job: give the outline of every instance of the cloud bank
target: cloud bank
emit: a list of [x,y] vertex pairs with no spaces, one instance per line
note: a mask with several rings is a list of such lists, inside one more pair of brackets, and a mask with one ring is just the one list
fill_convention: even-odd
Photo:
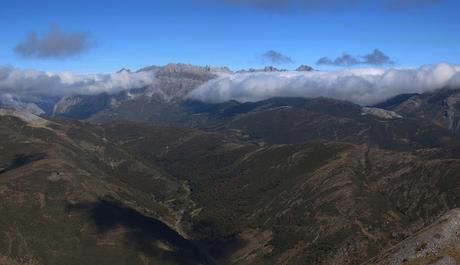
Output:
[[[443,63],[433,65],[427,65],[412,69],[376,68],[354,68],[337,71],[317,71],[301,72],[297,71],[273,72],[236,73],[232,74],[218,73],[219,77],[203,84],[191,92],[187,97],[212,103],[216,103],[234,100],[242,102],[263,100],[274,97],[326,97],[354,102],[363,105],[371,105],[403,93],[420,93],[445,87],[460,88],[460,66]],[[44,98],[68,96],[73,95],[92,95],[102,93],[114,94],[122,91],[151,86],[156,84],[155,74],[150,71],[135,72],[123,71],[111,74],[102,74],[80,75],[71,72],[53,73],[34,70],[19,69],[11,67],[0,67],[0,102],[14,102],[37,102]]]
[[223,75],[219,78],[208,82],[188,94],[190,98],[215,103],[236,100],[242,102],[263,100],[274,97],[326,97],[354,102],[363,105],[372,105],[402,93],[420,93],[448,86],[460,88],[460,66],[456,66],[445,63],[434,65],[428,65],[415,69],[395,69],[373,68],[350,69],[334,72],[290,72],[258,73]]
[[323,57],[318,60],[316,64],[319,65],[323,65],[346,66],[353,66],[362,64],[363,65],[372,65],[376,66],[385,65],[389,65],[394,64],[394,61],[387,55],[383,52],[378,49],[373,49],[375,50],[371,52],[362,56],[353,56],[347,53],[344,53],[340,56],[334,59],[330,59],[329,57]]
[[45,58],[66,59],[81,54],[94,46],[94,42],[91,39],[89,34],[85,32],[77,32],[65,33],[60,30],[59,26],[53,25],[49,31],[40,36],[37,32],[33,31],[28,34],[25,40],[20,43],[14,48],[14,52],[25,58]]
[[34,70],[27,70],[14,68],[5,66],[7,67],[0,67],[0,96],[11,95],[18,97],[58,96],[64,96],[77,94],[82,95],[88,95],[102,93],[116,93],[120,91],[136,88],[140,88],[152,84],[155,78],[152,72],[142,72],[132,73],[127,71],[123,71],[111,74],[102,74],[80,75],[71,72],[53,73]]

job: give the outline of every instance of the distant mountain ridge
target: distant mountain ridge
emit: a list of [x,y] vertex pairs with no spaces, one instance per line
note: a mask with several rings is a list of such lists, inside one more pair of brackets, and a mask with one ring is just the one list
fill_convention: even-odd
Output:
[[423,147],[446,146],[456,141],[454,135],[458,126],[458,115],[460,111],[455,104],[458,90],[441,90],[423,94],[410,94],[397,96],[373,107],[364,107],[348,102],[324,98],[274,98],[257,102],[240,102],[232,101],[215,104],[188,99],[187,95],[193,90],[208,81],[228,72],[228,68],[218,68],[180,64],[170,64],[162,67],[152,66],[140,70],[156,76],[154,83],[145,87],[124,91],[114,94],[103,93],[94,95],[78,95],[61,98],[54,106],[51,117],[64,117],[100,123],[107,123],[121,121],[145,122],[159,125],[178,124],[213,131],[225,131],[258,141],[281,144],[291,144],[319,138],[329,140],[352,142],[359,144],[366,143],[374,147],[404,150]]
[[116,108],[128,101],[143,101],[139,104],[171,104],[183,100],[189,92],[205,82],[217,77],[217,73],[224,73],[230,70],[223,68],[204,67],[185,64],[170,64],[163,66],[151,66],[140,69],[136,72],[147,72],[156,77],[154,83],[142,88],[127,90],[112,95],[105,93],[97,95],[76,95],[62,98],[56,104],[52,113],[53,116],[66,116],[74,118],[84,119],[108,108]]
[[444,88],[434,91],[421,94],[414,94],[400,95],[390,99],[376,106],[378,106],[396,112],[404,116],[421,118],[434,123],[451,131],[456,134],[460,134],[460,90],[451,88]]
[[[56,104],[53,109],[52,116],[64,116],[82,119],[88,118],[93,115],[108,108],[116,109],[127,101],[140,101],[139,105],[164,104],[169,105],[182,102],[186,100],[186,96],[194,89],[208,81],[216,78],[221,74],[231,74],[235,73],[227,67],[197,66],[188,64],[170,64],[163,66],[150,66],[137,70],[137,72],[148,72],[155,76],[155,82],[143,88],[123,91],[113,95],[106,94],[94,95],[77,95],[61,98]],[[273,72],[284,71],[271,66],[268,66],[263,69],[240,70],[236,73],[269,72]],[[302,64],[296,71],[313,71],[313,68]],[[122,69],[118,72],[125,71],[130,71],[127,69]]]
[[[123,68],[116,72],[119,74],[124,72],[129,73],[134,73],[145,72],[150,73],[160,79],[149,85],[146,88],[145,94],[150,96],[154,95],[162,97],[167,100],[174,100],[184,96],[193,89],[205,82],[218,77],[218,75],[227,74],[243,73],[266,72],[277,72],[288,71],[284,69],[278,69],[272,66],[267,66],[261,69],[255,69],[241,70],[234,72],[227,67],[201,66],[179,63],[172,63],[162,66],[158,66],[154,65],[145,67],[135,71],[129,69]],[[65,114],[66,110],[73,104],[78,106],[77,102],[82,102],[91,97],[91,95],[72,95],[61,98],[53,96],[38,96],[17,98],[9,94],[0,98],[0,106],[15,106],[28,109],[38,114],[49,115],[56,115]],[[143,89],[128,89],[110,96],[119,100],[124,96],[138,96]],[[301,65],[295,71],[314,71],[312,67],[305,65]],[[70,114],[74,117],[82,117],[87,115],[80,115]]]

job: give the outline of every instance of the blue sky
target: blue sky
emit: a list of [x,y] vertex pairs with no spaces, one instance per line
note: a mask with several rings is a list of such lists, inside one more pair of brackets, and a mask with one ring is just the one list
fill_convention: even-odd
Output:
[[[378,49],[390,57],[396,67],[412,67],[444,61],[455,64],[460,63],[460,15],[460,2],[452,0],[439,0],[434,3],[420,4],[416,1],[404,0],[399,1],[414,2],[398,8],[391,8],[381,5],[379,0],[352,4],[337,0],[326,6],[313,6],[303,7],[296,4],[267,8],[257,4],[236,4],[229,0],[109,1],[86,1],[2,0],[0,8],[1,37],[0,46],[0,65],[51,71],[74,71],[79,73],[112,72],[124,67],[134,69],[153,64],[161,65],[171,62],[180,62],[207,65],[228,66],[234,69],[263,66],[269,64],[284,68],[292,69],[301,64],[308,64],[320,69],[333,69],[338,67],[326,65],[316,66],[317,59],[327,56],[333,59],[345,52],[354,56],[364,55]],[[21,56],[13,49],[24,40],[29,32],[36,31],[38,36],[50,30],[52,24],[59,26],[63,33],[87,32],[96,45],[78,55],[67,58],[34,58]],[[291,58],[294,63],[280,64],[272,63],[262,60],[262,55],[271,49]]]

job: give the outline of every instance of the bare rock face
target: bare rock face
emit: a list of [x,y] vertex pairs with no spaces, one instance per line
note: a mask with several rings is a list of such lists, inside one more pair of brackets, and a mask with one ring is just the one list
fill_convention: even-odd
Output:
[[0,108],[0,116],[10,116],[18,118],[24,121],[33,125],[43,125],[47,123],[48,122],[44,119],[26,110],[21,109],[9,108]]
[[9,96],[0,95],[0,107],[12,108],[25,110],[29,112],[33,113],[37,115],[41,115],[45,113],[46,112],[42,109],[36,104],[32,102],[26,102],[21,100],[21,99]]
[[366,264],[387,265],[414,264],[425,265],[454,265],[459,264],[460,252],[460,209],[453,209],[438,219],[438,221],[419,232],[415,235],[406,239],[382,255],[377,261]]
[[383,108],[394,111],[406,117],[413,117],[423,119],[434,123],[440,126],[450,130],[456,134],[460,133],[460,89],[449,89],[445,88],[426,93],[411,95],[403,100],[399,101],[397,98],[401,96],[398,96],[389,100],[385,103],[391,102],[388,106],[381,107]]
[[71,108],[81,102],[82,98],[83,97],[77,96],[72,96],[68,97],[64,97],[60,100],[57,103],[54,107],[53,112],[54,115],[60,114],[68,112]]
[[285,72],[289,70],[283,69],[279,69],[273,66],[265,66],[264,68],[258,69],[252,68],[245,70],[247,69],[243,69],[236,72],[238,73],[251,73],[268,72]]
[[[236,72],[238,73],[248,73],[267,72],[282,72],[289,71],[286,69],[279,69],[273,66],[265,66],[264,68],[258,69],[252,68],[245,70],[247,69],[243,69]],[[301,65],[294,71],[303,72],[307,72],[314,71],[314,68],[310,67],[312,66],[305,65]]]
[[312,66],[304,65],[300,65],[296,70],[296,71],[305,72],[309,72],[314,71],[314,68],[310,67]]
[[370,115],[383,119],[398,119],[403,118],[402,116],[397,113],[393,111],[386,110],[378,108],[368,107],[363,107],[362,110],[362,114],[365,115]]
[[123,68],[119,70],[118,69],[117,73],[128,72],[126,73],[131,73],[131,70],[126,68]]
[[206,66],[198,66],[190,64],[175,63],[171,63],[164,66],[156,66],[156,65],[145,67],[137,71],[138,72],[148,71],[153,72],[160,75],[164,74],[177,73],[191,73],[195,74],[214,73],[231,73],[232,71],[227,67],[216,67],[208,65]]
[[205,82],[210,80],[216,78],[219,73],[225,73],[229,69],[219,68],[214,68],[210,66],[204,66],[206,67],[184,64],[168,64],[168,65],[161,67],[154,71],[154,74],[156,78],[153,84],[149,85],[142,94],[149,97],[156,97],[161,100],[166,102],[179,101],[183,100],[190,91],[196,88]]
[[[125,115],[145,116],[154,115],[160,110],[168,108],[172,105],[182,102],[191,91],[206,82],[212,79],[217,78],[219,74],[231,73],[231,70],[226,67],[198,66],[187,64],[169,64],[164,66],[151,66],[140,69],[136,72],[147,72],[156,78],[153,82],[144,87],[124,91],[114,94],[103,93],[95,95],[74,95],[61,98],[54,107],[53,115],[81,119],[85,119],[102,112],[106,112],[108,116],[120,115],[127,119],[132,118]],[[126,68],[119,71],[129,71]]]
[[115,99],[115,95],[110,95],[106,93],[103,93],[95,95],[75,95],[61,98],[54,107],[52,115],[56,116],[63,115],[72,118],[83,118],[91,115],[109,107],[111,103]]

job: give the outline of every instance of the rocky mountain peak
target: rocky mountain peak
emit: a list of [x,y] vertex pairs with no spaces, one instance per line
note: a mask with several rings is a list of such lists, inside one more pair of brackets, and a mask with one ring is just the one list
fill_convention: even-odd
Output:
[[183,73],[201,74],[206,73],[217,73],[222,72],[229,73],[233,72],[227,67],[217,67],[209,65],[203,66],[199,66],[190,64],[178,63],[170,63],[163,66],[158,66],[154,65],[145,67],[138,70],[137,72],[148,71],[154,72],[160,74]]
[[[263,68],[258,69],[254,68],[244,69],[237,71],[237,73],[247,73],[266,72],[282,72],[289,71],[286,69],[280,69],[273,66],[266,66]],[[294,71],[303,72],[308,72],[316,70],[312,67],[307,65],[301,65]]]
[[131,73],[131,70],[126,68],[123,68],[119,70],[115,73],[120,73],[124,72]]
[[286,69],[279,69],[273,66],[265,66],[264,68],[258,69],[253,68],[245,69],[243,69],[236,72],[238,73],[249,73],[266,72],[282,72],[289,71]]
[[314,68],[310,67],[312,66],[304,65],[300,65],[296,70],[296,71],[303,72],[307,72],[314,71]]

